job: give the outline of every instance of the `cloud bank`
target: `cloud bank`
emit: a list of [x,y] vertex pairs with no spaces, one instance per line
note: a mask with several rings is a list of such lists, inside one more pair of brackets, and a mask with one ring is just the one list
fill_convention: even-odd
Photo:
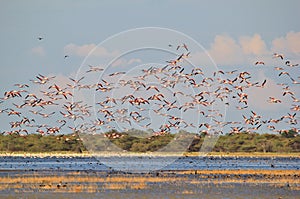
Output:
[[[276,38],[271,42],[271,46],[268,47],[263,39],[259,34],[255,34],[252,36],[242,36],[237,39],[235,39],[227,35],[217,35],[207,50],[209,54],[218,65],[236,65],[253,64],[255,61],[262,60],[270,61],[273,53],[283,53],[287,57],[293,58],[295,57],[299,57],[300,53],[300,32],[289,32],[284,37]],[[203,53],[202,56],[206,56]],[[202,54],[197,54],[200,56]]]

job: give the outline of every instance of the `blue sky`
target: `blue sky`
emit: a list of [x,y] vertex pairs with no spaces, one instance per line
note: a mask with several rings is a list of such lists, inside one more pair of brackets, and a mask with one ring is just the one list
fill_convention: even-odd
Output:
[[[188,35],[202,45],[210,54],[220,68],[236,69],[238,67],[246,67],[252,64],[257,58],[269,61],[272,66],[277,66],[274,59],[269,59],[277,49],[294,62],[299,63],[300,59],[300,51],[298,45],[300,38],[300,15],[299,11],[300,1],[294,0],[287,1],[271,0],[261,1],[257,0],[247,1],[234,0],[224,1],[219,0],[207,1],[181,1],[177,0],[171,1],[150,1],[146,0],[118,1],[33,1],[9,0],[0,2],[0,41],[1,93],[13,89],[12,85],[16,83],[27,83],[29,79],[33,79],[38,73],[46,75],[51,74],[65,76],[74,75],[91,49],[109,37],[120,32],[135,28],[148,27],[159,27],[173,29]],[[266,69],[262,69],[261,78],[268,78],[275,81],[276,74],[272,74]],[[299,68],[293,71],[295,77],[299,76]],[[42,41],[36,40],[39,36],[44,37]],[[65,54],[71,55],[68,59],[64,59]],[[265,110],[263,114],[271,110]]]
[[[290,31],[299,32],[300,25],[298,9],[300,5],[299,1],[213,1],[126,1],[122,2],[114,1],[25,1],[1,1],[0,15],[1,33],[1,44],[0,49],[1,55],[1,68],[6,71],[1,76],[2,86],[14,81],[7,78],[14,72],[23,71],[24,79],[33,75],[36,70],[47,73],[54,72],[61,72],[63,66],[63,72],[74,69],[81,60],[74,58],[66,63],[58,57],[63,56],[63,48],[70,43],[80,45],[93,43],[97,44],[112,35],[124,30],[140,27],[155,26],[174,29],[184,33],[192,37],[203,45],[208,48],[217,35],[227,35],[235,39],[241,36],[251,36],[258,33],[269,46],[274,38],[283,37]],[[30,49],[42,45],[46,55],[42,57],[30,55]],[[35,38],[39,36],[45,37],[44,43],[39,43]],[[31,72],[27,71],[32,68]]]

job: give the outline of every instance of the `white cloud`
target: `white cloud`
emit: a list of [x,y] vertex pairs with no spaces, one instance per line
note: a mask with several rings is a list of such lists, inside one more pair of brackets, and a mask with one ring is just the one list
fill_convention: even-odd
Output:
[[272,43],[272,49],[274,52],[278,52],[291,53],[298,55],[300,54],[300,32],[288,32],[285,37],[282,37],[274,39]]
[[211,46],[208,52],[212,58],[216,61],[217,64],[227,65],[236,64],[243,62],[243,58],[241,50],[241,48],[237,42],[232,38],[230,36],[224,35],[217,35],[215,38],[214,42]]
[[46,54],[46,53],[43,47],[39,46],[32,48],[30,51],[32,54],[40,56],[45,56]]
[[141,59],[133,58],[134,59],[130,59],[127,64],[129,65],[135,63],[140,63],[143,61]]
[[110,66],[114,67],[122,65],[125,65],[126,63],[126,59],[120,58],[116,60],[112,63],[112,65]]
[[121,66],[127,66],[134,63],[141,63],[142,61],[142,60],[137,58],[133,58],[127,61],[127,59],[121,58],[118,59],[112,63],[112,67]]
[[240,37],[239,41],[244,54],[251,54],[259,56],[259,55],[268,54],[268,51],[265,43],[262,39],[260,35],[256,34],[253,37],[245,36]]
[[117,51],[113,51],[111,52],[109,51],[105,48],[100,46],[100,47],[94,44],[88,44],[82,45],[80,46],[72,43],[67,45],[64,48],[64,53],[67,54],[71,55],[75,55],[83,57],[90,55],[90,56],[103,57],[113,57],[118,55],[120,53]]
[[[300,32],[289,32],[283,37],[276,38],[272,41],[270,46],[268,47],[263,39],[259,34],[255,34],[252,36],[242,36],[237,39],[235,39],[227,35],[217,35],[207,51],[214,61],[219,65],[242,65],[249,64],[253,65],[257,61],[266,61],[267,63],[271,62],[272,58],[272,54],[275,52],[279,53],[283,53],[288,56],[297,57],[300,53]],[[204,57],[204,53],[200,54],[196,52],[197,56]]]
[[[227,35],[217,35],[209,47],[207,52],[216,63],[218,65],[243,65],[248,64],[253,65],[257,61],[263,61],[268,62],[272,62],[272,56],[273,52],[282,53],[286,55],[300,55],[300,32],[290,32],[282,37],[276,38],[272,41],[270,46],[265,45],[267,43],[258,33],[251,36],[241,36],[238,38],[234,38]],[[64,51],[66,54],[75,55],[83,57],[89,55],[99,57],[107,57],[112,58],[118,56],[120,52],[118,50],[110,51],[102,46],[98,47],[94,44],[77,45],[72,43],[64,46]],[[191,60],[201,64],[201,63],[206,64],[212,63],[204,52],[192,52]],[[141,59],[133,59],[124,61],[118,60],[112,66],[117,66],[121,64],[129,65],[133,63],[141,63]],[[33,50],[37,53],[43,54],[43,48]]]

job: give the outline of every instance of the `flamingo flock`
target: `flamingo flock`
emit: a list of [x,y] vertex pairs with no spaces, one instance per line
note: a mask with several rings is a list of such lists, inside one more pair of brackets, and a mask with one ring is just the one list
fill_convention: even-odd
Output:
[[[282,81],[276,85],[282,88],[282,99],[275,96],[268,96],[267,104],[284,104],[283,99],[292,102],[288,108],[286,114],[276,118],[264,118],[258,111],[250,109],[248,91],[253,88],[258,89],[265,89],[268,84],[268,80],[255,81],[250,71],[228,70],[218,70],[210,74],[205,74],[202,67],[185,67],[186,60],[193,55],[186,44],[179,44],[174,50],[178,52],[178,56],[173,59],[167,60],[164,64],[156,66],[152,64],[134,72],[118,71],[107,72],[103,67],[90,65],[83,75],[77,78],[70,78],[64,83],[57,81],[57,76],[47,76],[39,74],[28,82],[23,84],[18,83],[14,84],[14,89],[6,91],[0,100],[1,104],[0,114],[10,118],[10,130],[5,131],[1,134],[14,134],[25,136],[30,133],[38,133],[44,135],[56,133],[67,133],[68,129],[72,132],[78,131],[85,132],[104,132],[111,129],[127,131],[133,128],[140,128],[144,130],[152,129],[153,135],[157,136],[185,129],[191,129],[200,133],[224,134],[224,126],[229,130],[225,133],[255,132],[262,127],[277,133],[292,130],[299,132],[298,119],[297,114],[300,110],[299,99],[296,92],[299,87],[299,78],[288,72],[288,68],[296,68],[298,64],[286,59],[283,54],[274,53],[272,57],[282,65],[282,67],[272,67]],[[241,113],[241,118],[237,121],[226,121],[223,108],[230,107]],[[83,99],[77,98],[79,92],[89,91],[95,94],[94,103],[89,103]],[[269,67],[266,61],[260,60],[253,63],[253,67]],[[93,83],[89,77],[90,73],[102,77],[97,81]],[[281,123],[287,124],[290,129],[281,129],[276,126]],[[114,138],[120,138],[119,134],[115,133]],[[69,58],[68,54],[63,58]],[[170,44],[170,49],[174,46]]]

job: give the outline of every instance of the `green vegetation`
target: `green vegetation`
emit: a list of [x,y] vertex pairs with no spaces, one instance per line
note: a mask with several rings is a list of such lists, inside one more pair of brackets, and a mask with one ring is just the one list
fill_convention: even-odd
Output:
[[[169,151],[180,152],[184,151],[191,152],[195,152],[199,151],[206,135],[201,135],[184,132],[183,131],[177,134],[167,134],[159,136],[149,136],[149,134],[143,133],[138,134],[124,133],[120,133],[115,131],[111,131],[104,134],[96,135],[84,135],[79,137],[78,134],[64,135],[50,135],[44,136],[36,134],[31,134],[26,136],[12,135],[0,135],[0,151],[7,152],[50,152],[61,151],[76,152],[80,153],[86,150],[85,145],[89,147],[88,149],[101,151],[105,151],[109,146],[113,145],[127,151],[138,152],[157,151],[162,149],[167,146]],[[229,135],[229,134],[220,136],[212,152],[223,152],[225,153],[238,152],[287,153],[294,153],[300,152],[300,136],[292,130],[283,134],[254,134],[242,133]],[[86,139],[83,145],[82,139]]]
[[78,136],[70,135],[52,135],[44,136],[36,134],[31,134],[26,136],[12,135],[0,135],[0,151],[11,152],[17,152],[21,151],[28,152],[46,152],[59,151],[63,151],[82,152],[84,149],[84,147]]

